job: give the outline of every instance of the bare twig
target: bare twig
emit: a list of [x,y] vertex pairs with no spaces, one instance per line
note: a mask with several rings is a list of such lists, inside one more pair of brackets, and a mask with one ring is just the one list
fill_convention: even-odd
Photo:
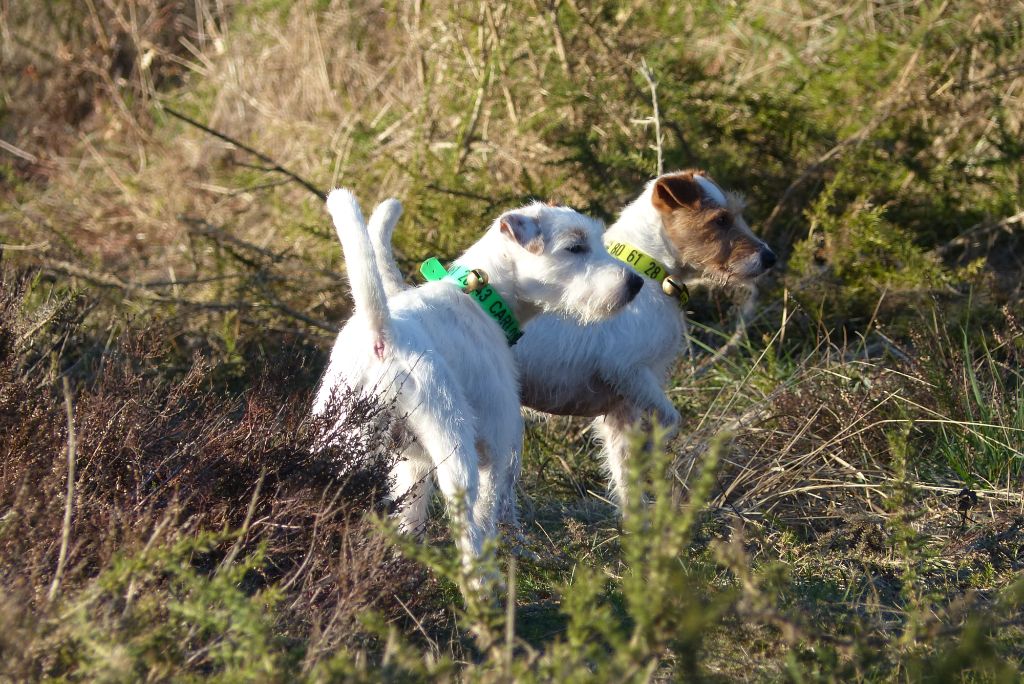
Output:
[[661,127],[659,107],[657,93],[657,83],[654,77],[653,71],[649,68],[645,58],[641,58],[641,64],[640,71],[648,84],[651,93],[651,97],[653,112],[653,120],[655,128],[655,143],[657,154],[657,175],[663,175],[663,140],[661,132]]
[[269,305],[281,312],[314,327],[330,332],[335,333],[338,331],[338,327],[322,320],[313,318],[302,313],[285,304],[276,298],[270,290],[258,279],[256,283],[261,293]]
[[74,496],[74,490],[76,459],[76,440],[72,402],[68,378],[63,376],[63,389],[68,428],[67,445],[67,458],[68,466],[65,510],[62,527],[62,534],[56,571],[47,596],[47,601],[53,601],[58,591],[66,563],[70,537],[70,533]]
[[301,263],[305,270],[321,275],[335,281],[340,282],[344,280],[338,272],[321,268],[311,267],[303,261],[302,257],[286,252],[275,252],[234,236],[222,228],[214,225],[203,219],[184,215],[180,215],[178,219],[187,225],[191,231],[209,238],[219,243],[233,245],[262,256],[276,264],[288,260]]
[[50,245],[50,241],[42,241],[32,244],[18,244],[0,243],[0,252],[7,251],[36,251],[34,250],[46,251]]
[[505,659],[506,671],[509,681],[514,680],[512,668],[514,652],[515,636],[516,584],[516,560],[514,556],[510,556],[509,560],[508,581],[508,591],[506,603],[505,642]]
[[4,150],[12,155],[34,164],[39,163],[39,158],[32,154],[4,140],[0,139],[0,149]]
[[[167,286],[165,283],[150,284],[125,281],[114,275],[90,270],[66,261],[50,259],[42,259],[43,266],[47,270],[81,278],[96,285],[117,289],[155,303],[185,306],[203,310],[226,311],[239,311],[260,308],[248,302],[239,302],[233,303],[198,300],[160,294],[150,288]],[[317,328],[333,333],[337,332],[337,327],[325,321],[310,317],[288,306],[269,294],[265,287],[260,288],[266,299],[266,305],[292,318]]]
[[461,172],[464,164],[470,153],[474,135],[479,122],[491,83],[493,68],[491,59],[491,44],[490,35],[481,34],[480,43],[483,64],[482,71],[473,106],[468,122],[462,133],[459,145],[460,149],[456,164],[456,173]]
[[227,568],[233,563],[239,552],[249,529],[255,510],[266,473],[265,466],[261,471],[253,491],[244,521],[235,542],[220,564],[219,571],[222,571]]
[[267,155],[249,146],[226,134],[205,125],[165,105],[162,109],[172,116],[209,134],[233,145],[254,156],[269,165],[269,171],[280,173],[301,185],[315,195],[322,201],[326,201],[326,192],[316,186],[309,181],[283,166]]
[[216,241],[236,245],[268,259],[274,263],[280,263],[286,255],[263,248],[234,236],[221,228],[213,225],[203,219],[184,215],[180,215],[177,219],[188,226],[190,231],[210,238]]
[[431,182],[425,185],[426,188],[450,195],[472,199],[490,204],[494,202],[494,197],[462,190],[446,188],[435,183]]
[[1008,233],[1012,232],[1011,226],[1017,224],[1024,224],[1024,211],[1023,211],[994,222],[984,222],[976,224],[948,242],[938,248],[939,254],[945,255],[955,248],[965,246],[970,243],[971,239],[985,233],[992,231],[1002,230]]
[[81,278],[95,285],[117,289],[140,296],[148,300],[160,303],[177,304],[202,308],[224,310],[233,310],[248,307],[244,304],[233,304],[213,302],[206,302],[162,295],[149,289],[147,284],[125,281],[115,275],[91,270],[70,262],[54,259],[44,258],[39,260],[44,269],[48,271]]

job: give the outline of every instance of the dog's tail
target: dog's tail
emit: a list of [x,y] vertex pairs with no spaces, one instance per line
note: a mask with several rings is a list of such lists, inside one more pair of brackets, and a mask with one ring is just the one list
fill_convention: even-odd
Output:
[[334,189],[327,197],[327,208],[332,218],[343,249],[355,310],[366,317],[374,340],[374,352],[379,359],[383,359],[385,354],[385,342],[391,331],[391,318],[386,294],[370,240],[366,224],[357,200],[348,189]]
[[388,296],[392,296],[408,288],[403,279],[394,257],[392,246],[392,240],[394,228],[402,213],[402,204],[396,199],[390,198],[378,205],[370,217],[368,227],[370,237],[376,257],[376,264],[382,280],[385,291]]

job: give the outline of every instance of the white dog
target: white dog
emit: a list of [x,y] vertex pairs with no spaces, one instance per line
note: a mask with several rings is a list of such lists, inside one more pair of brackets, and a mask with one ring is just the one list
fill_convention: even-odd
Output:
[[[768,270],[776,260],[774,253],[752,233],[742,216],[743,200],[733,193],[725,193],[704,171],[690,170],[662,175],[648,183],[642,195],[624,209],[618,221],[605,232],[604,241],[610,251],[644,275],[649,283],[622,313],[608,320],[584,324],[555,315],[539,316],[530,323],[522,342],[512,350],[520,372],[523,405],[552,414],[597,417],[592,426],[602,442],[612,492],[622,507],[627,502],[626,463],[631,451],[631,434],[644,417],[651,416],[671,432],[679,426],[679,414],[664,391],[668,373],[684,344],[686,282],[708,281],[719,284],[747,284]],[[391,253],[391,235],[398,215],[390,215],[373,233],[380,268],[390,293],[405,287]]]
[[[448,503],[462,513],[460,547],[463,563],[480,554],[483,540],[494,533],[496,509],[510,499],[522,446],[523,429],[517,375],[510,347],[523,323],[542,311],[571,315],[583,322],[604,319],[630,302],[641,288],[642,279],[603,249],[600,223],[567,208],[535,204],[502,214],[479,241],[467,250],[447,272],[434,261],[436,281],[387,296],[358,203],[348,190],[333,190],[326,201],[343,247],[355,310],[339,334],[313,409],[322,414],[339,388],[346,386],[382,392],[395,403],[411,438],[394,472],[394,495],[408,501],[399,514],[404,530],[419,531],[425,522],[432,470]],[[384,203],[370,221],[375,227],[396,220],[401,208],[394,200]],[[480,288],[468,294],[463,292],[468,280]]]

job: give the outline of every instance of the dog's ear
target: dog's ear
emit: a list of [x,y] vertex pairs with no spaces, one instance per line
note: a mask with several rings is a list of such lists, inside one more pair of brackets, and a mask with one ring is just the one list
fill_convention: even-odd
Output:
[[665,176],[657,180],[652,192],[652,205],[661,213],[666,214],[683,207],[695,207],[699,206],[701,198],[700,188],[692,173]]
[[531,217],[517,213],[507,213],[500,218],[500,229],[502,233],[514,240],[527,251],[536,254],[543,252],[544,244],[542,232],[537,222]]

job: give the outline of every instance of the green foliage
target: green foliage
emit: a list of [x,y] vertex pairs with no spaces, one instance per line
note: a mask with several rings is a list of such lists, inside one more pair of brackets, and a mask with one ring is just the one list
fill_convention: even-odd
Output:
[[260,549],[236,562],[215,563],[214,550],[237,535],[204,533],[167,547],[155,547],[115,559],[87,588],[65,601],[45,629],[50,647],[58,654],[47,674],[75,681],[124,681],[190,676],[212,677],[222,681],[249,681],[273,677],[294,660],[286,642],[277,634],[273,609],[280,598],[280,591],[253,582],[265,559]]
[[949,280],[938,260],[913,243],[911,234],[885,219],[885,207],[874,206],[863,195],[849,199],[838,199],[857,189],[850,175],[842,174],[826,187],[807,211],[809,226],[807,238],[797,243],[790,261],[790,275],[795,296],[809,309],[822,311],[830,322],[856,317],[868,318],[884,295],[892,294],[904,301],[911,295],[928,293]]
[[1007,313],[1010,336],[997,336],[993,348],[988,340],[972,341],[966,330],[959,330],[959,346],[955,336],[941,335],[932,347],[926,367],[927,376],[934,384],[947,414],[957,418],[937,425],[936,450],[939,460],[969,486],[981,484],[987,487],[998,487],[1000,483],[1017,480],[1024,471],[1024,376],[1021,372],[1024,348],[1016,321]]

